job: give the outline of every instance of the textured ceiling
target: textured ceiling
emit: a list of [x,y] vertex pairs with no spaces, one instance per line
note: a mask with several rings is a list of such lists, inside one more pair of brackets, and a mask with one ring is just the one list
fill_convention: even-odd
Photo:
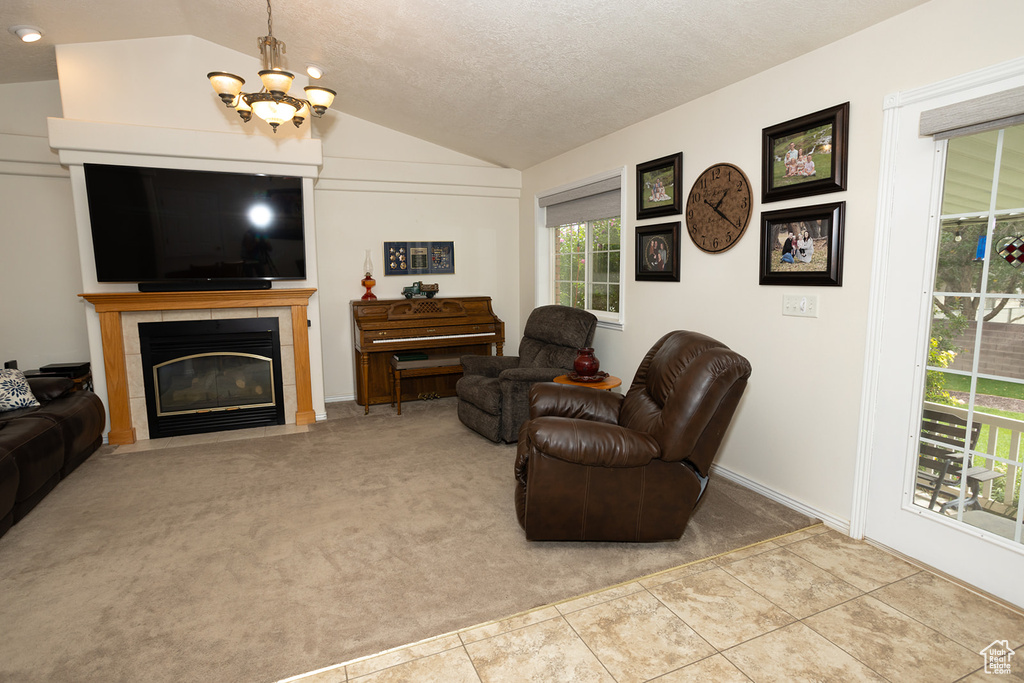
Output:
[[[925,0],[274,0],[274,35],[287,44],[286,60],[290,69],[301,71],[310,60],[326,67],[322,83],[339,92],[334,108],[498,165],[522,169],[706,94],[922,4]],[[256,57],[255,38],[266,33],[266,6],[261,0],[88,0],[1,0],[0,11],[0,83],[56,79],[54,44],[190,34]],[[46,35],[39,43],[24,45],[5,30],[16,23],[40,26]]]

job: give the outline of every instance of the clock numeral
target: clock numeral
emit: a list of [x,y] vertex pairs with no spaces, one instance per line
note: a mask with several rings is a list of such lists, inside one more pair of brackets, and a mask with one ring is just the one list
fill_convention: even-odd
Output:
[[727,232],[726,235],[726,243],[731,243],[732,241],[732,236],[731,232]]
[[717,250],[719,247],[719,242],[718,238],[714,238],[712,242],[712,248]]

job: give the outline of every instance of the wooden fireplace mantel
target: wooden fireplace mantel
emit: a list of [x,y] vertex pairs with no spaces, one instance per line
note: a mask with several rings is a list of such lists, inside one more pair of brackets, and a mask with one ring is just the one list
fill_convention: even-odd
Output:
[[109,443],[120,445],[134,443],[136,439],[131,415],[121,316],[124,312],[229,308],[290,307],[291,313],[297,401],[296,424],[303,425],[315,422],[315,413],[313,409],[307,321],[308,300],[316,288],[179,292],[151,292],[85,293],[78,295],[93,305],[99,316],[111,427],[108,437]]

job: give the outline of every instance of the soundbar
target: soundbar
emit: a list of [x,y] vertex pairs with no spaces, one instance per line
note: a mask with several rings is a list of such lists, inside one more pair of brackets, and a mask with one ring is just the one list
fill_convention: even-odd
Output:
[[245,290],[262,290],[271,289],[272,281],[259,279],[183,279],[179,280],[173,280],[138,282],[138,291],[143,292],[170,292],[193,291],[222,291]]

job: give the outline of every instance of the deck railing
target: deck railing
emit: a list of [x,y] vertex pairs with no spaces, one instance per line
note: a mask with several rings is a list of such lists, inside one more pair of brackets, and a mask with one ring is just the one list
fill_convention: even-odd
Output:
[[[990,509],[997,507],[994,512],[1016,516],[1016,505],[1019,492],[1021,471],[1024,466],[1024,456],[1021,451],[1022,441],[1021,436],[1024,431],[1024,421],[975,411],[972,420],[981,427],[977,443],[984,444],[984,450],[975,449],[974,465],[983,465],[988,469],[1001,471],[1006,467],[1002,491],[993,498],[993,481],[987,481],[982,484],[979,500],[983,507]],[[968,415],[967,409],[953,406],[925,402],[925,408],[951,414],[966,420]],[[997,455],[998,444],[1005,434],[1008,439],[1009,449],[1007,454],[999,456],[1011,462],[998,464],[991,456]],[[984,462],[979,463],[979,456]]]

